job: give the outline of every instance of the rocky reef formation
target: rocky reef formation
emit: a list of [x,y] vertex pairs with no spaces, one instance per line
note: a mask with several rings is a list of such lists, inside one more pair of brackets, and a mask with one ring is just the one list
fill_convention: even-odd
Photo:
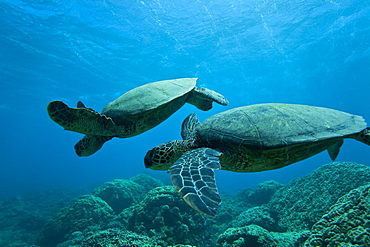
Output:
[[89,228],[82,232],[78,231],[73,233],[68,241],[62,243],[57,246],[60,247],[79,247],[83,246],[90,247],[101,247],[105,246],[114,247],[152,247],[165,246],[164,242],[159,243],[151,238],[147,236],[141,235],[125,230],[117,228],[113,228],[104,230],[98,229],[91,229]]
[[126,228],[131,231],[165,241],[168,245],[183,244],[193,244],[203,246],[212,238],[212,234],[208,231],[207,232],[209,222],[204,216],[200,216],[196,211],[192,209],[185,203],[172,186],[164,186],[162,187],[158,187],[148,192],[145,198],[140,203],[135,206],[123,211],[120,215],[118,220],[123,223]]
[[[366,217],[368,210],[365,206],[370,199],[370,195],[360,189],[368,186],[357,188],[370,183],[370,167],[354,163],[331,163],[321,167],[308,175],[294,180],[285,186],[281,186],[270,194],[269,200],[256,200],[258,188],[254,191],[248,189],[238,192],[238,196],[242,195],[251,207],[235,217],[230,223],[227,230],[218,236],[217,242],[218,246],[226,247],[231,246],[304,246],[329,246],[368,246],[370,226]],[[259,187],[266,187],[262,183]],[[312,234],[310,231],[313,225]],[[325,214],[330,209],[329,213]]]
[[163,185],[160,181],[153,178],[147,175],[141,174],[129,180],[121,179],[114,180],[110,182],[105,183],[100,187],[94,190],[93,195],[85,195],[79,198],[70,205],[57,214],[48,221],[41,231],[36,241],[39,246],[54,246],[65,241],[76,232],[88,229],[96,229],[108,224],[125,208],[129,207],[134,204],[140,202],[144,197],[147,191],[150,189],[149,184],[152,184],[153,187]]
[[370,182],[370,168],[366,166],[355,163],[341,162],[335,162],[322,166],[310,174],[293,180],[284,187],[275,193],[268,204],[271,214],[275,215],[278,225],[282,228],[289,231],[294,231],[309,230],[329,209],[339,198],[347,193],[351,190]]
[[276,194],[274,193],[283,187],[284,187],[284,185],[272,180],[268,181],[265,181],[260,183],[252,193],[250,193],[248,197],[245,198],[245,200],[254,205],[262,205],[268,203],[273,195]]
[[[211,219],[191,209],[171,186],[165,186],[159,181],[147,175],[140,175],[129,180],[119,179],[104,184],[89,194],[80,197],[51,217],[46,223],[30,216],[24,218],[23,227],[37,226],[32,229],[39,229],[44,225],[38,236],[36,243],[39,247],[116,246],[167,246],[207,247],[278,246],[370,246],[370,168],[356,163],[341,163],[337,162],[325,165],[307,175],[292,181],[285,186],[274,181],[266,181],[258,185],[256,189],[244,189],[233,195],[222,194],[223,201],[216,217]],[[24,213],[24,202],[15,200],[11,203],[2,205],[4,209],[9,204],[14,211],[8,210],[8,215],[12,212],[17,216],[17,210]],[[2,228],[7,229],[4,223],[0,221]],[[0,215],[0,219],[6,219],[4,215]],[[3,244],[2,246],[15,246]]]
[[229,228],[217,238],[217,246],[228,247],[240,247],[244,246],[253,247],[259,247],[272,246],[276,247],[297,246],[302,243],[308,233],[309,232],[287,232],[283,233],[271,232],[267,230],[260,226],[251,224],[245,226],[234,228]]
[[103,224],[113,217],[113,211],[107,203],[100,198],[92,195],[85,195],[76,200],[68,207],[64,209],[49,220],[41,231],[35,243],[41,246],[56,246],[57,244],[67,240],[66,237],[76,231],[81,231],[90,226]]
[[233,228],[246,226],[251,225],[257,225],[266,229],[273,232],[279,232],[283,230],[279,227],[279,226],[277,221],[272,217],[268,207],[265,206],[267,205],[261,205],[263,206],[258,206],[250,208],[246,210],[232,220],[230,224]]
[[106,182],[100,187],[94,190],[93,195],[99,197],[106,202],[113,210],[117,214],[121,213],[123,209],[127,208],[133,204],[138,203],[144,198],[146,193],[153,188],[163,185],[159,180],[155,179],[147,175],[141,174],[134,177],[129,180],[123,179],[117,179],[110,182]]
[[[275,181],[264,181],[259,184],[255,190],[249,189],[249,188],[241,190],[234,195],[230,195],[222,194],[221,196],[223,201],[211,226],[213,228],[212,232],[213,232],[217,235],[225,231],[229,227],[238,225],[229,222],[235,222],[244,221],[244,219],[241,219],[242,215],[251,214],[257,213],[259,207],[257,207],[267,203],[275,192],[285,186]],[[256,219],[262,215],[253,215],[254,220],[258,220]],[[253,224],[253,219],[252,221],[244,224]],[[256,210],[252,208],[256,207]],[[253,211],[249,211],[250,208]],[[241,217],[237,216],[241,215]]]
[[51,217],[64,207],[68,206],[74,198],[86,192],[87,191],[73,191],[75,192],[60,188],[61,189],[50,190],[34,193],[36,194],[20,197],[22,196],[17,196],[0,201],[0,246],[27,247],[34,243],[38,234],[47,221]]
[[353,190],[343,196],[333,205],[327,213],[323,215],[319,221],[314,224],[311,231],[312,233],[306,242],[304,246],[333,246],[332,243],[336,243],[336,246],[370,246],[370,184],[369,184]]
[[[207,234],[207,225],[210,221],[189,207],[180,197],[172,186],[163,186],[155,188],[146,193],[142,186],[138,186],[130,180],[115,180],[103,185],[94,191],[93,195],[86,195],[79,198],[68,207],[64,209],[49,220],[40,233],[36,243],[40,246],[123,246],[167,246],[179,244],[188,244],[195,243],[200,246],[206,246],[213,234]],[[131,202],[121,212],[113,210],[110,205],[116,206],[119,200]],[[139,202],[134,203],[142,195],[146,196]],[[160,185],[160,181],[152,181],[156,184]],[[108,202],[101,199],[106,198]],[[123,189],[123,185],[128,186]]]

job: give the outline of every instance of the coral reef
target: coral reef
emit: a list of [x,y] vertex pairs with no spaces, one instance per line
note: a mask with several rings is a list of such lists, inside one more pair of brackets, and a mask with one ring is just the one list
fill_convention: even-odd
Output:
[[[0,230],[0,246],[4,246],[12,244],[32,243],[35,239],[33,235],[28,233],[34,233],[40,229],[45,222],[42,216],[36,214],[30,210],[30,204],[21,197],[17,196],[17,197],[10,198],[4,201],[0,204]],[[15,241],[15,239],[19,239]]]
[[58,247],[107,247],[105,246],[114,247],[162,247],[167,246],[165,242],[158,242],[146,236],[137,234],[126,230],[122,230],[117,228],[112,229],[92,231],[76,232],[71,236],[71,239],[65,242],[58,245]]
[[256,205],[260,205],[268,203],[273,195],[274,195],[276,191],[283,187],[284,187],[284,185],[273,180],[269,180],[271,181],[266,181],[259,183],[255,191],[249,195],[250,196],[245,199],[250,203]]
[[[127,208],[133,204],[138,203],[142,200],[147,192],[154,187],[161,186],[162,184],[160,181],[153,178],[148,175],[142,174],[128,180],[124,179],[118,179],[105,183],[100,187],[94,190],[93,195],[99,197],[109,204],[116,214],[121,213],[123,209]],[[152,185],[150,188],[150,184]]]
[[[234,199],[234,203],[242,207],[251,207],[256,206],[250,202],[250,198],[254,193],[255,195],[255,190],[254,190],[250,188],[246,188],[239,191],[234,195],[233,195],[229,197]],[[224,195],[222,198],[224,199]],[[228,199],[227,196],[226,199]]]
[[48,219],[62,208],[66,206],[76,197],[86,192],[84,191],[72,191],[61,188],[44,191],[35,193],[35,194],[22,197],[18,196],[9,198],[0,202],[0,246],[30,246],[34,243],[39,232],[45,224]]
[[49,220],[41,231],[35,243],[41,246],[54,246],[66,240],[67,235],[73,232],[83,230],[89,226],[104,224],[107,221],[113,217],[113,211],[107,203],[100,198],[92,195],[85,195],[76,200],[68,207],[64,209]]
[[102,186],[94,190],[93,195],[97,196],[103,200],[113,209],[116,214],[119,214],[125,208],[129,207],[134,203],[138,203],[144,197],[145,193],[144,188],[138,184],[129,180],[121,179],[117,179],[112,181],[104,183]]
[[[234,195],[222,195],[223,201],[215,218],[206,217],[189,207],[171,186],[163,186],[161,182],[147,175],[139,175],[129,180],[118,179],[104,184],[91,194],[80,197],[72,203],[65,203],[72,198],[66,193],[51,193],[52,203],[46,207],[50,210],[39,211],[46,203],[37,197],[32,201],[17,197],[0,202],[0,246],[30,246],[33,241],[41,247],[114,246],[161,246],[185,247],[242,246],[320,246],[370,246],[370,195],[370,168],[356,163],[332,163],[323,166],[308,175],[294,180],[285,186],[273,181],[262,182],[255,190],[245,189]],[[35,234],[41,229],[36,240]],[[7,236],[13,236],[12,242]],[[68,199],[59,199],[64,196]],[[65,205],[70,205],[61,210]]]
[[217,236],[222,233],[228,228],[231,221],[236,217],[246,210],[254,206],[241,199],[239,193],[233,195],[225,194],[221,195],[223,200],[217,212],[217,214],[210,224],[211,230],[215,236]]
[[312,233],[306,242],[304,246],[370,246],[370,184],[369,184],[353,190],[339,199],[330,209],[328,213],[324,214],[318,222],[314,224],[311,231]]
[[149,175],[145,174],[139,174],[134,177],[130,178],[131,181],[141,185],[144,189],[145,193],[151,190],[156,187],[159,187],[164,185],[161,181]]
[[218,246],[227,247],[242,247],[246,246],[251,247],[259,247],[272,246],[276,247],[297,246],[301,242],[302,236],[307,234],[306,232],[298,233],[294,232],[282,233],[269,232],[269,231],[259,226],[255,225],[248,225],[243,227],[231,228],[227,229],[225,232],[218,237],[217,242]]
[[280,227],[289,231],[294,231],[309,230],[321,217],[335,203],[337,199],[353,189],[366,184],[370,181],[370,168],[366,166],[355,163],[341,162],[334,162],[323,166],[317,169],[312,173],[300,178],[295,179],[275,193],[268,204],[271,214],[276,215],[276,219]]
[[230,227],[234,228],[239,227],[251,225],[257,225],[264,228],[269,231],[275,232],[282,231],[282,230],[278,225],[276,221],[273,217],[271,217],[269,210],[266,206],[258,206],[249,209],[245,211],[238,216],[231,222]]
[[241,190],[234,195],[222,195],[223,201],[220,207],[214,220],[218,226],[214,231],[222,233],[221,232],[225,231],[231,221],[235,219],[239,215],[245,211],[256,206],[259,206],[267,203],[276,191],[285,186],[275,181],[265,181],[257,185],[256,191],[249,188]]
[[155,239],[166,241],[165,242],[170,245],[179,244],[195,244],[201,246],[206,246],[206,242],[209,242],[211,236],[207,230],[207,222],[209,222],[206,218],[188,206],[173,188],[172,186],[164,186],[155,188],[148,192],[144,199],[140,203],[133,207],[124,210],[120,216],[120,220],[125,225],[127,229],[136,233],[149,236]]

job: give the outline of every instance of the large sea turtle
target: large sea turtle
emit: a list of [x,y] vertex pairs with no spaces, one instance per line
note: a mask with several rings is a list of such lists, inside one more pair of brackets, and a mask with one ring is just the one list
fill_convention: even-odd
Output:
[[197,78],[183,78],[181,79],[167,80],[150,83],[136,88],[127,92],[115,100],[107,104],[102,111],[101,114],[90,108],[86,108],[82,102],[78,102],[77,108],[71,108],[62,101],[53,101],[48,104],[47,109],[50,118],[65,129],[86,135],[75,146],[75,151],[78,156],[87,156],[91,155],[100,149],[104,143],[114,137],[123,138],[131,137],[142,133],[153,128],[165,120],[184,105],[186,102],[194,105],[201,110],[206,111],[212,109],[212,103],[216,102],[222,105],[228,105],[227,99],[220,94],[209,89],[196,87]]
[[221,200],[216,185],[214,174],[214,170],[220,169],[238,172],[257,172],[280,168],[310,157],[328,149],[331,159],[335,160],[337,156],[345,138],[353,138],[370,146],[370,130],[362,117],[330,109],[312,106],[272,103],[240,107],[223,112],[210,117],[200,124],[195,114],[191,114],[184,120],[181,134],[184,140],[176,140],[162,144],[148,151],[144,160],[146,167],[157,170],[169,170],[172,183],[177,191],[190,206],[199,212],[211,217],[215,216]]

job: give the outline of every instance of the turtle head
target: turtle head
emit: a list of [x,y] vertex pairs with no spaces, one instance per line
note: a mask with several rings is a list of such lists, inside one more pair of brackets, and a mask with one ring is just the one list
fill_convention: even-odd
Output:
[[145,156],[144,161],[145,167],[148,168],[155,170],[168,170],[172,164],[176,162],[181,156],[184,152],[188,151],[189,150],[184,150],[183,146],[187,144],[183,141],[176,140],[174,141],[168,142],[157,146],[148,151]]

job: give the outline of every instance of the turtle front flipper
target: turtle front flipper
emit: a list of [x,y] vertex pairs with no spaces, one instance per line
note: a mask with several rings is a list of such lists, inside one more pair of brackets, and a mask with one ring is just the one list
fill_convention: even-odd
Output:
[[199,148],[187,152],[180,157],[170,168],[170,174],[171,180],[175,189],[192,208],[201,213],[210,217],[214,217],[216,215],[218,207],[221,202],[221,199],[218,192],[214,176],[214,170],[217,170],[221,168],[219,160],[221,153],[213,149],[207,148]]
[[185,140],[194,140],[196,137],[196,130],[200,125],[199,119],[197,117],[195,113],[191,113],[187,118],[185,118],[182,124],[181,135],[184,141]]
[[102,136],[86,135],[80,141],[76,143],[74,147],[76,154],[80,157],[85,156],[89,156],[93,154],[99,150],[103,145],[105,142],[110,140],[114,137],[104,136]]
[[212,103],[215,102],[224,106],[229,104],[229,101],[222,95],[212,90],[205,88],[203,88],[195,87],[192,91],[187,100],[188,103],[192,104],[201,110],[206,111],[210,110],[212,107]]
[[115,124],[112,119],[87,108],[83,107],[77,108],[71,108],[62,101],[53,101],[48,104],[47,109],[49,117],[55,122],[61,126],[66,130],[68,130],[88,135],[112,136],[116,136],[119,131],[120,127]]

